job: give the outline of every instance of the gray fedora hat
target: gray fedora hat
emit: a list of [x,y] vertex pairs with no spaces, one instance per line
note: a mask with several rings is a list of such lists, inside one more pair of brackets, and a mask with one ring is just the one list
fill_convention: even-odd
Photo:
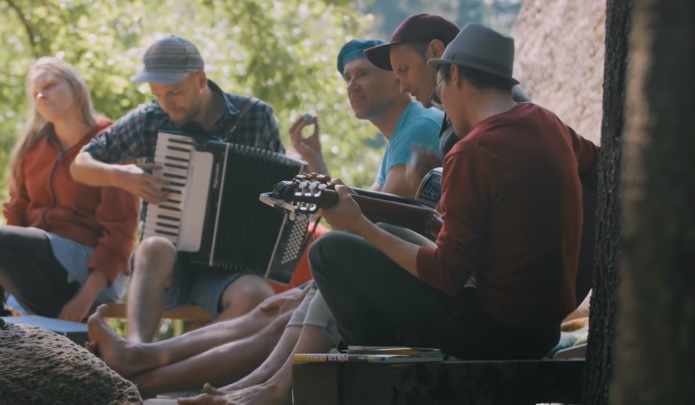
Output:
[[483,25],[475,23],[469,23],[461,29],[459,33],[446,48],[441,58],[427,60],[431,66],[438,66],[444,64],[453,64],[483,71],[508,80],[514,84],[520,83],[512,77],[514,57],[514,39]]
[[152,45],[146,52],[144,56],[144,69],[140,74],[132,79],[132,83],[141,83],[146,82],[164,84],[174,84],[180,82],[187,74],[204,70],[204,62],[196,46],[188,40],[174,36],[170,36],[159,40]]

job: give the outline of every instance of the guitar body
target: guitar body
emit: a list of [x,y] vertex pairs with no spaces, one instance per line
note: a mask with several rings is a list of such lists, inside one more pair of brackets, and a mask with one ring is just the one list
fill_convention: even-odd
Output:
[[441,196],[441,189],[442,167],[437,167],[428,172],[423,178],[416,194],[416,201],[432,208],[437,209]]
[[416,200],[405,198],[391,194],[359,189],[352,189],[357,194],[352,197],[360,207],[364,215],[371,221],[375,223],[382,222],[391,224],[410,229],[433,240],[436,239],[442,224],[440,214],[433,208],[423,204]]
[[[353,199],[357,202],[365,216],[374,223],[381,222],[387,223],[410,229],[434,240],[437,236],[442,224],[441,216],[435,209],[441,193],[441,168],[430,171],[419,188],[417,199],[410,199],[391,194],[361,189],[354,189]],[[275,185],[272,193],[265,193],[260,196],[261,201],[275,207],[288,210],[299,215],[310,215],[315,213],[320,209],[327,209],[338,203],[338,196],[329,176],[312,173],[296,176],[292,181],[284,181]]]

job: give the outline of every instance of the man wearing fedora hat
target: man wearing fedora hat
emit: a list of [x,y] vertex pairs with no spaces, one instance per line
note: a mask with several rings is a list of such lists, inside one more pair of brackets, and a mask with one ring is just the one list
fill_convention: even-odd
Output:
[[[436,242],[430,245],[402,239],[365,219],[345,187],[336,187],[341,199],[338,205],[321,213],[332,226],[349,231],[328,233],[315,242],[309,253],[312,273],[347,345],[402,345],[440,347],[449,354],[466,359],[541,358],[558,342],[560,321],[575,308],[574,278],[576,273],[581,230],[581,186],[583,180],[594,179],[599,149],[566,126],[554,114],[534,104],[514,102],[511,89],[519,82],[513,78],[514,40],[480,24],[467,24],[439,57],[428,62],[439,71],[436,89],[457,136],[462,137],[444,157],[441,206],[444,224]],[[475,274],[474,287],[469,281]]]
[[[408,93],[426,107],[442,108],[435,92],[436,70],[427,64],[428,59],[440,57],[446,47],[461,30],[456,24],[438,15],[422,13],[409,16],[395,29],[388,43],[369,48],[365,53],[370,62],[383,70],[392,70],[399,80],[402,91]],[[416,150],[416,155],[408,167],[406,179],[416,181],[424,176],[427,171],[442,164],[440,156],[420,150]],[[441,156],[445,155],[458,140],[446,116],[442,120],[440,132],[440,146]],[[530,101],[528,97],[518,85],[513,87],[513,97],[516,102]]]
[[[226,142],[246,145],[275,152],[285,153],[272,109],[266,102],[252,98],[226,93],[206,76],[203,58],[195,45],[186,39],[170,35],[157,41],[144,54],[144,70],[131,81],[135,83],[147,83],[156,99],[140,106],[120,119],[83,148],[71,165],[71,173],[75,179],[93,186],[112,186],[125,189],[151,203],[159,203],[167,197],[159,188],[165,181],[147,173],[154,165],[119,164],[144,158],[149,162],[153,161],[157,136],[159,130],[170,130],[206,136]],[[245,313],[273,294],[271,287],[259,276],[222,272],[217,269],[203,268],[194,269],[178,256],[174,246],[167,238],[151,237],[141,241],[132,259],[131,280],[128,295],[128,335],[131,340],[139,342],[151,341],[157,329],[163,309],[171,309],[181,305],[198,304],[217,319],[233,318]]]

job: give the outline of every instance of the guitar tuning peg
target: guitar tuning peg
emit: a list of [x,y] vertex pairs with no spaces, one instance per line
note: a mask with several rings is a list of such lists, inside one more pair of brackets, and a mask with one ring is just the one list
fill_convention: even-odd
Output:
[[296,212],[294,211],[293,211],[289,213],[289,217],[290,221],[295,221],[297,216]]
[[322,183],[318,185],[318,189],[321,190],[325,190],[328,186],[327,184],[323,183]]
[[300,182],[298,186],[299,189],[303,189],[307,187],[308,183],[306,180],[304,180]]
[[308,189],[313,191],[313,190],[317,188],[318,185],[317,182],[314,181],[312,182],[308,185]]

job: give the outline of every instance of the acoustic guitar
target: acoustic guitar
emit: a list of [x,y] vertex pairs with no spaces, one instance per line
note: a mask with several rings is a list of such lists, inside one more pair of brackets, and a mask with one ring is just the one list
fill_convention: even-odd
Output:
[[[440,198],[434,192],[441,189],[437,186],[427,185],[423,183],[420,187],[420,191],[425,190],[430,194],[425,195],[418,192],[418,199],[404,198],[396,195],[354,188],[352,197],[360,207],[364,215],[373,223],[382,222],[407,228],[419,233],[431,239],[436,239],[442,224],[441,216],[434,207]],[[329,209],[338,203],[339,197],[329,176],[313,173],[306,173],[296,176],[291,180],[277,183],[271,192],[260,194],[260,200],[273,207],[289,211],[291,218],[301,215],[313,215],[320,209]],[[439,176],[427,174],[426,178],[433,177],[429,181],[439,181]]]

